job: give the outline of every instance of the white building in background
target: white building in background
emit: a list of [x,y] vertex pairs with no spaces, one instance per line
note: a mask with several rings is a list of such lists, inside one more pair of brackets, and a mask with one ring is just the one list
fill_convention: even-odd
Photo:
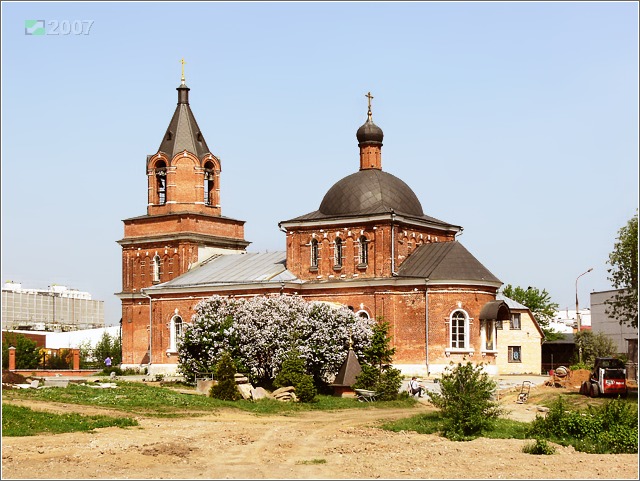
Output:
[[2,330],[28,330],[60,332],[104,327],[104,301],[93,300],[90,293],[80,291],[59,285],[53,285],[46,289],[24,289],[20,283],[10,281],[5,283],[2,289]]
[[607,290],[609,291],[591,292],[591,304],[593,311],[593,331],[607,335],[616,345],[618,354],[626,354],[632,362],[638,363],[638,329],[625,324],[621,325],[618,320],[611,317],[606,313],[607,307],[606,302],[622,290]]
[[[552,321],[550,322],[549,327],[550,328],[557,332],[570,334],[577,330],[577,325],[576,310],[567,308],[556,312]],[[584,308],[579,310],[580,313],[581,325],[583,329],[591,329],[591,312],[590,308]]]

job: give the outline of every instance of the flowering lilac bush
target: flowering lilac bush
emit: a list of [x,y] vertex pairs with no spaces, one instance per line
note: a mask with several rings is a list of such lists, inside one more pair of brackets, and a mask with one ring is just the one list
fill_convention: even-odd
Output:
[[331,381],[346,358],[351,337],[353,350],[359,358],[363,358],[363,351],[370,346],[373,330],[374,321],[358,317],[347,308],[336,309],[323,302],[308,302],[297,296],[283,296],[273,297],[258,296],[246,299],[229,298],[214,296],[197,304],[191,324],[187,324],[178,343],[179,369],[188,380],[193,381],[197,372],[211,372],[224,351],[228,351],[236,362],[238,370],[244,372],[256,384],[268,384],[274,379],[289,351],[297,349],[305,362],[308,373],[313,375],[316,383]]

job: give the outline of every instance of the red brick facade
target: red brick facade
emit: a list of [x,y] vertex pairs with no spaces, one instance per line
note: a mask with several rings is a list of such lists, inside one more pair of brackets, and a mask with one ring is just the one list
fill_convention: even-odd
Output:
[[[170,159],[162,151],[148,157],[147,165],[149,203],[146,216],[124,220],[124,238],[118,242],[122,245],[123,288],[120,296],[122,303],[123,362],[125,366],[151,365],[157,370],[168,372],[176,369],[177,357],[172,341],[172,320],[177,316],[189,323],[197,303],[215,294],[239,296],[270,295],[299,295],[305,299],[338,303],[376,319],[381,318],[390,323],[392,342],[396,349],[395,364],[407,373],[441,372],[449,363],[467,359],[495,366],[496,348],[484,349],[484,324],[479,319],[483,306],[496,298],[499,282],[450,281],[439,283],[423,278],[397,277],[396,272],[420,245],[454,241],[459,228],[431,221],[426,217],[414,217],[398,214],[343,217],[339,219],[286,221],[286,269],[302,282],[289,282],[247,286],[237,284],[214,287],[157,288],[150,299],[144,288],[169,281],[187,272],[212,254],[241,252],[249,243],[244,240],[244,222],[221,217],[220,195],[220,161],[209,152],[199,159],[194,153],[183,151]],[[360,169],[381,169],[381,141],[377,143],[360,143]],[[464,317],[464,321],[457,320],[455,332],[464,337],[463,348],[453,340],[452,315],[456,312]],[[342,251],[336,250],[336,238],[340,244]]]

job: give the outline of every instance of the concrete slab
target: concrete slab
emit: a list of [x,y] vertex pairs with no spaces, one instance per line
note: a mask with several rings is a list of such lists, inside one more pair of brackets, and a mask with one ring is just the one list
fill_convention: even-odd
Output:
[[50,378],[45,380],[44,386],[65,388],[67,387],[69,383],[69,379],[53,378]]

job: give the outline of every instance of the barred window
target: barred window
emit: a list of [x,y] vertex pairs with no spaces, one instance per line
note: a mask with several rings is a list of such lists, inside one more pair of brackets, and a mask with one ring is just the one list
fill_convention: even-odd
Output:
[[155,255],[153,259],[153,280],[154,282],[158,282],[160,281],[161,273],[161,260],[159,256],[160,255]]
[[368,263],[368,243],[367,239],[364,235],[359,238],[358,246],[359,244],[359,265],[367,265]]
[[311,267],[313,267],[317,268],[318,266],[318,242],[316,239],[312,239],[311,242],[310,249],[311,247],[311,258],[310,263]]
[[343,251],[342,246],[343,248],[341,237],[340,239],[339,237],[335,239],[334,250],[334,267],[342,267],[342,253]]
[[508,362],[513,363],[518,363],[522,362],[521,355],[521,346],[509,346],[508,349]]

